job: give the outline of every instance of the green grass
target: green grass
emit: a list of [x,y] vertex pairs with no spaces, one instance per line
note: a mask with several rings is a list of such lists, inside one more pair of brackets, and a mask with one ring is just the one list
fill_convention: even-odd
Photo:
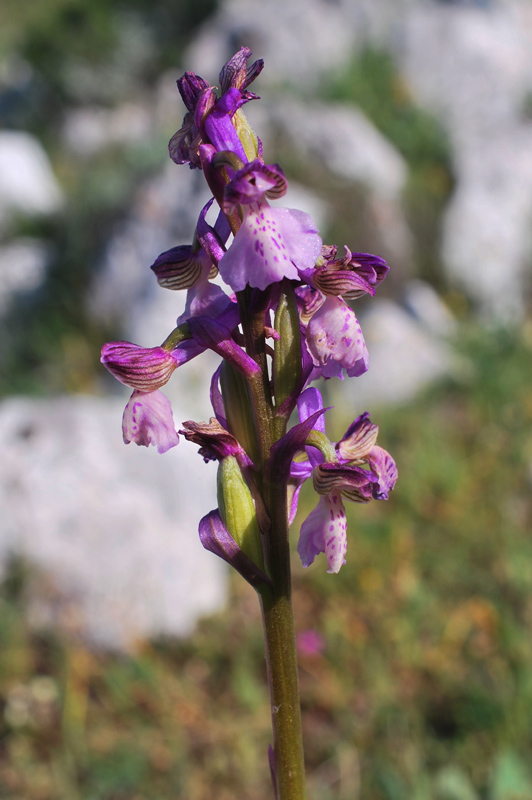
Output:
[[[303,720],[311,800],[528,800],[532,795],[532,643],[529,632],[532,616],[532,560],[530,478],[532,458],[532,338],[526,325],[521,335],[464,328],[458,347],[470,365],[462,382],[448,380],[408,406],[373,414],[381,429],[379,441],[397,457],[400,479],[390,502],[349,507],[349,541],[347,563],[338,576],[326,575],[322,559],[305,571],[294,557],[294,596],[297,630],[317,630],[326,638],[323,654],[300,656]],[[31,580],[19,564],[4,583],[0,611],[0,698],[3,711],[0,738],[0,798],[7,800],[189,800],[271,799],[266,753],[270,739],[269,714],[259,612],[253,592],[237,577],[232,578],[229,606],[201,623],[189,640],[145,642],[132,657],[98,655],[56,632],[32,634],[24,617],[25,589]],[[314,500],[310,488],[302,499],[307,511]]]

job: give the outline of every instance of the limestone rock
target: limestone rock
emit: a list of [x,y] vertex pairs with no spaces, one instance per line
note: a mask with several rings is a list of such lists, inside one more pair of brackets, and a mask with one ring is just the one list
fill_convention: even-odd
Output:
[[[3,569],[10,555],[23,556],[43,574],[54,593],[39,596],[33,612],[37,622],[60,623],[75,619],[76,633],[101,646],[125,650],[147,636],[188,634],[199,615],[215,611],[225,601],[225,564],[202,548],[196,531],[200,517],[215,507],[215,465],[205,465],[193,445],[184,441],[163,456],[132,444],[125,446],[121,440],[120,421],[126,399],[109,399],[74,396],[43,400],[11,398],[0,404],[0,434],[4,447],[0,468],[0,563]],[[182,421],[178,410],[173,418]]]

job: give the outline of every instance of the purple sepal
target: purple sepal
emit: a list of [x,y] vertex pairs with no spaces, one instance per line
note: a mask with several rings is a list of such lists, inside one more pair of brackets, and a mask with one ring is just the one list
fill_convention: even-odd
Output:
[[122,422],[123,440],[126,445],[132,441],[141,446],[155,445],[160,454],[164,453],[179,443],[179,437],[174,425],[171,405],[169,399],[159,390],[147,393],[134,390],[125,408]]
[[314,488],[318,494],[327,495],[333,492],[342,493],[349,499],[355,502],[368,502],[373,496],[378,484],[378,476],[371,471],[355,465],[337,463],[323,462],[315,467],[313,471],[313,480]]
[[112,375],[123,384],[144,392],[152,392],[166,384],[174,371],[183,361],[182,356],[175,351],[171,353],[161,347],[147,348],[126,341],[118,341],[104,344],[101,350],[101,362]]
[[186,71],[182,77],[177,80],[177,85],[183,101],[188,111],[193,112],[195,108],[198,98],[205,89],[209,88],[209,83],[193,72]]
[[261,371],[259,365],[238,346],[231,336],[231,330],[216,320],[206,316],[196,316],[189,320],[190,331],[195,341],[203,347],[211,349],[225,359],[229,361],[247,377]]
[[[243,91],[253,82],[263,69],[264,65],[264,61],[260,59],[254,62],[248,67],[247,62],[251,54],[251,50],[247,47],[242,47],[224,66],[219,74],[220,87],[223,94],[233,87]],[[252,93],[244,93],[244,96]]]
[[294,426],[280,439],[272,446],[268,463],[268,474],[272,480],[274,475],[277,481],[287,481],[290,474],[293,456],[298,452],[305,449],[306,440],[310,432],[314,427],[315,423],[319,418],[327,410],[322,408],[311,415],[303,422]]
[[382,499],[387,500],[389,492],[394,488],[398,475],[397,467],[393,458],[386,450],[378,446],[374,446],[370,451],[367,460],[371,470],[378,476],[378,484],[373,487],[373,497],[380,500]]
[[203,547],[223,559],[235,569],[254,588],[259,589],[264,584],[271,584],[271,579],[250,560],[239,547],[225,526],[217,509],[204,516],[199,524],[199,536]]
[[344,462],[360,461],[365,459],[370,451],[375,445],[378,433],[378,426],[371,422],[369,412],[365,412],[356,418],[336,446],[337,452],[340,460]]
[[385,278],[389,271],[389,266],[382,257],[367,253],[351,252],[347,246],[344,247],[346,255],[342,258],[336,258],[337,252],[337,246],[324,246],[322,250],[322,257],[325,262],[325,266],[330,269],[343,270],[348,270],[357,274],[374,287],[378,287]]

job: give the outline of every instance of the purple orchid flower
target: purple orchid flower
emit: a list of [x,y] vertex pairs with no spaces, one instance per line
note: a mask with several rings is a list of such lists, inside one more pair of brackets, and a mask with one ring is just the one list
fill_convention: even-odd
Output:
[[[346,518],[343,498],[356,502],[368,502],[372,497],[376,499],[388,499],[388,494],[394,487],[397,477],[397,469],[391,456],[382,448],[375,446],[378,429],[365,413],[357,418],[348,429],[342,440],[335,445],[336,461],[328,461],[317,447],[305,446],[307,461],[293,461],[290,472],[291,499],[290,522],[295,515],[299,491],[304,481],[312,475],[314,486],[320,497],[317,505],[302,524],[298,546],[298,552],[305,567],[313,563],[315,556],[323,552],[327,557],[328,572],[336,574],[344,563],[347,545],[346,532]],[[303,391],[298,401],[298,407],[301,424],[323,409],[321,394],[314,386]],[[325,434],[323,418],[319,417],[312,429]]]
[[187,71],[182,78],[178,80],[177,85],[187,110],[181,129],[170,139],[169,148],[170,157],[178,164],[189,163],[191,167],[201,168],[200,147],[204,144],[212,144],[217,151],[230,151],[239,157],[245,164],[248,160],[245,147],[240,137],[242,129],[250,130],[240,110],[245,103],[258,98],[253,92],[247,91],[247,87],[260,73],[264,65],[262,60],[255,61],[250,67],[246,66],[251,54],[250,48],[242,47],[227,63],[220,72],[221,97],[217,98],[214,89],[203,78]]
[[235,292],[243,290],[247,284],[262,289],[285,278],[299,280],[299,271],[313,267],[321,251],[321,240],[316,227],[309,215],[298,210],[270,206],[267,197],[281,197],[286,189],[286,182],[279,167],[272,165],[266,166],[257,160],[237,171],[225,190],[224,207],[226,213],[238,205],[242,206],[243,220],[231,246],[221,259],[218,266],[223,279]]

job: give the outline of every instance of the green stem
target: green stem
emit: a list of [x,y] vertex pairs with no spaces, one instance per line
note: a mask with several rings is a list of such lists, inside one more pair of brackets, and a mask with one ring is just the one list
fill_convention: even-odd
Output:
[[274,758],[274,772],[276,784],[277,800],[305,800],[306,794],[297,659],[292,604],[289,538],[286,485],[267,476],[267,464],[273,444],[285,433],[287,420],[275,415],[271,393],[266,354],[264,324],[264,308],[250,313],[250,291],[238,293],[242,325],[248,354],[261,366],[262,374],[250,380],[256,427],[259,436],[260,454],[259,481],[266,510],[270,520],[269,528],[264,534],[263,546],[266,564],[272,583],[260,590],[271,705]]
[[261,592],[261,600],[270,692],[274,753],[274,771],[277,787],[277,800],[302,800],[306,798],[297,660],[291,594],[290,553],[288,543],[288,530],[285,486],[266,484],[265,489],[265,501],[272,522],[267,540],[267,559],[272,585]]

